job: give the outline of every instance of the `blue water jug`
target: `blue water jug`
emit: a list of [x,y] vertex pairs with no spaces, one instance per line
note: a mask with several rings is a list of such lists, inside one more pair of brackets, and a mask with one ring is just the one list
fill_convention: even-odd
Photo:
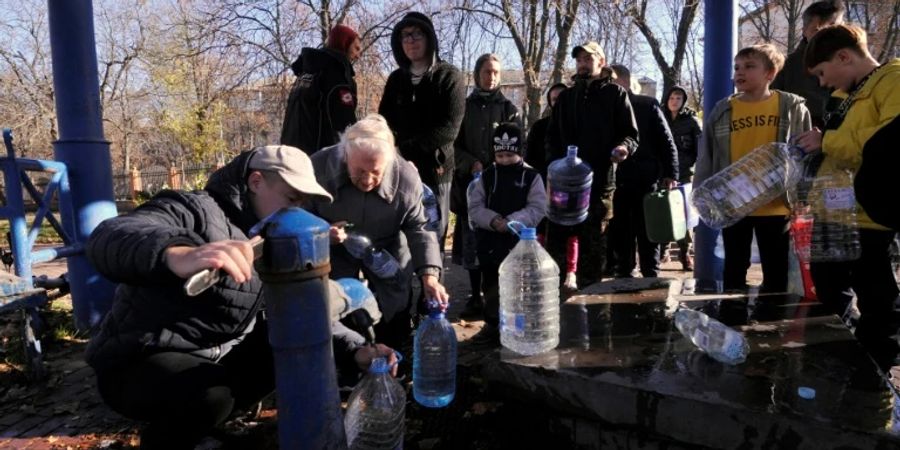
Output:
[[556,347],[559,342],[560,310],[559,301],[559,268],[552,258],[536,240],[535,228],[518,228],[522,225],[515,221],[510,223],[510,229],[519,235],[520,240],[501,264],[499,269],[500,325],[501,344],[512,351],[525,355],[532,355],[545,352]]
[[548,168],[548,198],[549,204],[547,217],[552,222],[563,225],[575,225],[581,223],[587,218],[593,178],[593,172],[590,166],[577,157],[578,149],[576,145],[568,146],[566,157],[552,162]]
[[427,231],[439,232],[441,227],[441,216],[436,197],[432,189],[423,183],[422,186],[423,188],[422,201],[425,211],[427,222],[425,227]]
[[420,324],[416,332],[414,343],[413,378],[413,392],[415,400],[422,405],[431,408],[439,408],[447,405],[454,399],[456,382],[457,342],[456,335],[450,323],[446,320],[444,312],[437,300],[429,300],[428,305],[429,314]]

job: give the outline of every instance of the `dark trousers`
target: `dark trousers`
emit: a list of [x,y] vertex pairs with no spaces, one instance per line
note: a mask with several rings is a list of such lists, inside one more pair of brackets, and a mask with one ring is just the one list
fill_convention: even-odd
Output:
[[481,272],[484,303],[484,320],[487,325],[499,326],[499,266],[482,262],[480,269]]
[[861,315],[856,331],[856,337],[870,353],[880,367],[885,370],[891,366],[898,352],[897,342],[892,336],[898,331],[898,323],[894,309],[894,303],[900,293],[891,263],[890,247],[895,235],[894,231],[885,231],[860,229],[861,256],[858,260],[846,262],[820,262],[811,264],[811,272],[818,299],[836,314],[842,317],[856,292],[858,307]]
[[271,348],[268,343],[267,328],[264,321],[257,321],[254,331],[217,362],[185,353],[171,351],[152,354],[120,369],[97,371],[98,388],[103,399],[112,409],[129,418],[149,422],[141,434],[141,449],[192,449],[212,428],[226,420],[234,409],[245,409],[274,390],[274,367]]
[[575,235],[579,237],[578,254],[578,269],[576,273],[579,286],[587,286],[601,280],[606,265],[607,253],[607,229],[613,211],[612,192],[601,196],[595,200],[592,193],[591,204],[587,218],[583,223],[572,226],[564,226],[548,221],[546,241],[546,248],[548,252],[560,268],[561,283],[565,277],[567,243],[569,236]]
[[726,290],[746,289],[746,275],[750,266],[752,239],[755,231],[763,275],[763,285],[760,291],[769,292],[786,292],[787,285],[789,237],[786,231],[788,219],[782,216],[749,216],[722,230],[725,255],[723,275],[723,283]]
[[640,271],[643,277],[658,277],[660,268],[660,244],[651,242],[647,237],[643,203],[644,195],[652,191],[652,185],[646,189],[617,187],[613,200],[613,209],[615,213],[609,225],[609,241],[613,251],[615,264],[613,268],[617,277],[630,277],[636,264],[635,257],[635,252],[637,248]]

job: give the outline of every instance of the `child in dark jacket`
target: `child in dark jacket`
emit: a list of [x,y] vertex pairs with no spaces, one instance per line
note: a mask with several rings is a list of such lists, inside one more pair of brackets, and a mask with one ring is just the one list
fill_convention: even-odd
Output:
[[518,241],[510,229],[509,222],[516,221],[527,227],[536,227],[546,214],[547,200],[543,181],[539,173],[523,161],[523,139],[521,130],[516,123],[502,123],[496,129],[493,136],[494,164],[484,170],[481,180],[469,194],[468,201],[469,219],[476,225],[478,255],[485,301],[485,327],[472,339],[473,345],[499,346],[499,266]]

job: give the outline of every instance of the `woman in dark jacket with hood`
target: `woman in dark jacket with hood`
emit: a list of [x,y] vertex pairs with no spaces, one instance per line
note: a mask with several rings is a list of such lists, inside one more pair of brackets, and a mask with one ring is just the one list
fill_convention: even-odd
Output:
[[442,225],[438,233],[438,241],[442,250],[447,228],[449,212],[449,197],[454,164],[454,144],[464,115],[465,99],[465,82],[462,73],[452,65],[441,60],[438,55],[438,43],[432,22],[422,13],[412,12],[407,14],[394,27],[391,38],[392,51],[399,68],[391,73],[386,83],[378,112],[385,118],[396,137],[396,143],[402,157],[415,165],[423,182],[435,193],[440,208]]
[[476,61],[473,76],[475,87],[466,100],[465,113],[461,129],[455,143],[455,170],[452,189],[451,209],[456,215],[452,254],[454,263],[462,266],[469,272],[471,295],[466,305],[465,316],[477,315],[482,308],[480,272],[477,261],[475,235],[468,225],[468,204],[466,196],[467,189],[475,174],[493,163],[493,144],[492,139],[495,128],[501,123],[517,121],[519,117],[517,108],[503,94],[500,89],[501,77],[501,63],[498,56],[489,53],[480,56]]
[[[687,95],[685,89],[676,85],[671,88],[667,94],[663,105],[665,116],[667,120],[678,151],[679,173],[679,184],[691,183],[693,179],[694,168],[697,158],[697,149],[699,144],[701,132],[701,124],[696,112],[686,105]],[[679,249],[679,259],[685,272],[693,270],[693,262],[689,252],[691,237],[691,230],[688,230],[685,237],[677,242]],[[667,257],[666,250],[669,244],[663,244],[663,259]]]
[[297,77],[289,96],[282,128],[281,144],[299,148],[310,155],[321,149],[337,143],[339,134],[348,126],[356,122],[357,86],[354,78],[355,74],[351,64],[357,59],[361,51],[361,40],[353,29],[344,25],[337,25],[330,32],[323,49],[303,48],[301,54],[291,66],[294,73]]

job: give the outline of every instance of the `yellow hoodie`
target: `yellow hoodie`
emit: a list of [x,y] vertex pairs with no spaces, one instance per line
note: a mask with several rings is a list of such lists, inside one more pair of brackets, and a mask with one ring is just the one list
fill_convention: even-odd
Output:
[[[875,71],[858,93],[839,128],[825,132],[822,144],[822,150],[825,155],[819,174],[827,174],[836,170],[849,169],[855,173],[861,165],[863,146],[878,130],[900,114],[900,59],[894,59]],[[860,206],[858,206],[858,223],[861,228],[884,230],[888,229],[873,222]],[[891,180],[884,180],[887,188]],[[846,96],[845,92],[836,94]]]

